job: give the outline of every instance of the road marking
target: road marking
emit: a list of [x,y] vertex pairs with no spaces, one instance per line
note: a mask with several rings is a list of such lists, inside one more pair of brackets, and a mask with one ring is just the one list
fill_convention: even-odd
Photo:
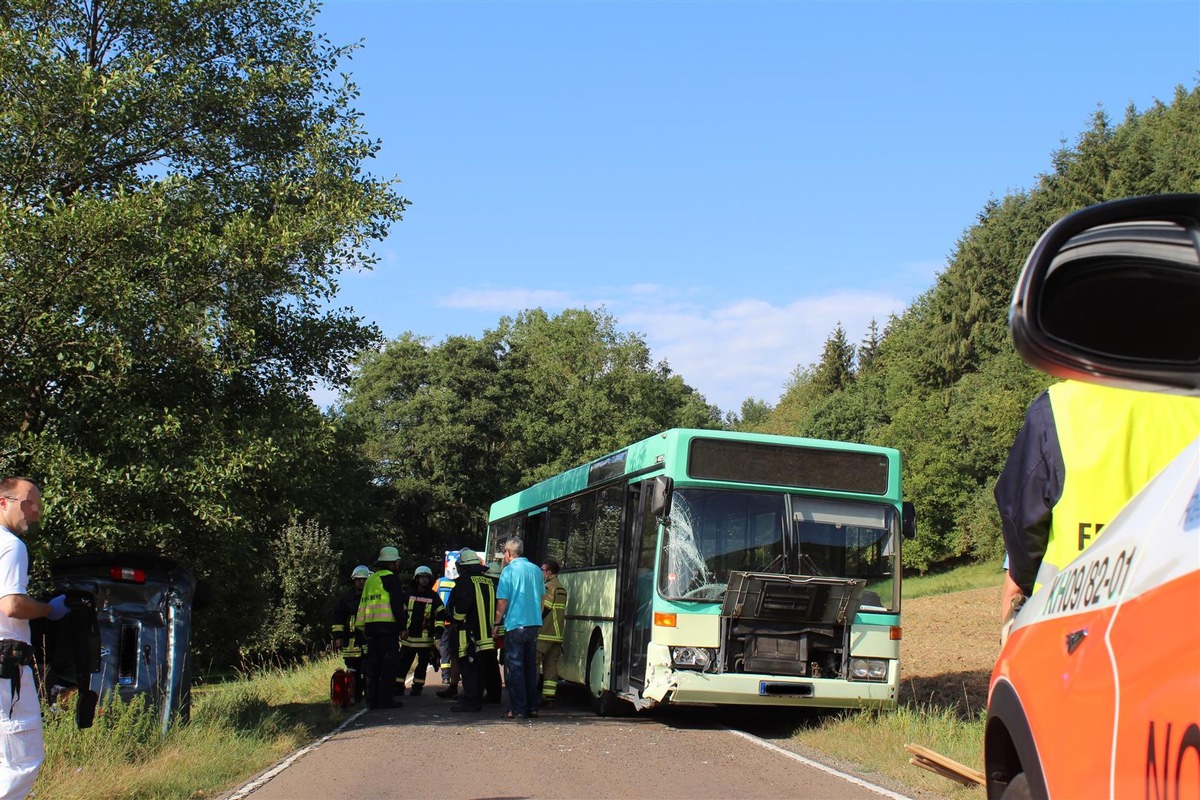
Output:
[[328,734],[320,739],[292,754],[267,772],[243,786],[227,797],[225,800],[241,800],[267,783],[305,754],[314,750],[341,731],[364,714],[368,709],[364,707],[357,712]]
[[912,798],[891,791],[802,756],[798,754],[780,747],[751,734],[731,728],[724,728],[728,732],[741,737],[770,750],[808,766],[841,778],[851,783],[874,792],[892,800],[912,800]]

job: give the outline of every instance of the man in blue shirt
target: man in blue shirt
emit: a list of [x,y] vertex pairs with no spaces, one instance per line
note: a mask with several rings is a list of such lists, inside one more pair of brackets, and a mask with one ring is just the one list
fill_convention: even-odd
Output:
[[505,629],[505,655],[506,676],[511,710],[504,716],[511,719],[536,717],[539,698],[536,653],[542,619],[541,610],[544,592],[544,580],[539,567],[523,557],[523,544],[520,539],[511,538],[505,543],[504,564],[497,590],[497,601],[493,632],[493,638],[501,624]]

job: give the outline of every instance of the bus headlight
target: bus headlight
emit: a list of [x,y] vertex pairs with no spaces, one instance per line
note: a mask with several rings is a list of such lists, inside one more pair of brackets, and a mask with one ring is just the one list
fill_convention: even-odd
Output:
[[672,652],[672,660],[675,667],[705,670],[713,663],[715,656],[714,652],[708,648],[690,647],[673,647]]
[[888,659],[874,659],[852,658],[850,661],[849,680],[880,682],[886,681],[888,673]]

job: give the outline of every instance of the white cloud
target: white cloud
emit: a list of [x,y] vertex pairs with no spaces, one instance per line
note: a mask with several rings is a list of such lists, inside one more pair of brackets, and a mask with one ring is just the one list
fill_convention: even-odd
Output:
[[495,312],[508,314],[531,308],[541,307],[551,309],[566,308],[572,304],[571,295],[560,291],[515,288],[511,289],[485,289],[481,290],[461,289],[442,299],[437,304],[442,307]]
[[[840,322],[850,343],[856,344],[866,336],[871,319],[875,320],[881,333],[892,313],[901,313],[912,300],[877,291],[839,290],[783,302],[751,297],[726,297],[715,303],[704,301],[713,294],[693,287],[681,289],[638,283],[632,286],[595,288],[588,292],[609,298],[603,301],[583,300],[574,292],[518,288],[502,289],[460,289],[438,302],[443,307],[511,314],[538,306],[553,314],[569,307],[608,308],[623,329],[643,334],[656,360],[667,359],[672,371],[724,411],[739,411],[743,400],[752,396],[776,404],[794,367],[818,362],[826,339]],[[915,268],[928,274],[929,264]]]
[[783,392],[784,385],[795,367],[818,362],[827,338],[840,321],[849,342],[856,345],[867,333],[870,322],[874,318],[881,333],[891,313],[900,313],[910,301],[876,292],[842,290],[780,304],[757,298],[738,298],[708,310],[692,304],[673,307],[639,307],[614,310],[623,326],[643,331],[655,357],[668,359],[672,370],[724,411],[737,411],[746,397],[755,397],[774,404]]

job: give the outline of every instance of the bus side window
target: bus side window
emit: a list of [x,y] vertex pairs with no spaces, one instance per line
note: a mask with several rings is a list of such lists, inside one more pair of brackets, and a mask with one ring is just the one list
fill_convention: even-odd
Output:
[[593,565],[611,565],[616,563],[617,543],[619,537],[623,502],[623,487],[619,485],[605,487],[598,495],[597,517],[594,538]]
[[588,493],[575,498],[570,501],[571,512],[570,531],[568,535],[566,548],[567,554],[566,560],[574,566],[581,567],[591,566],[591,544],[595,518],[595,507],[596,497],[594,493]]
[[546,532],[546,558],[558,560],[562,568],[575,567],[579,565],[570,561],[567,557],[566,541],[567,542],[570,517],[569,503],[561,502],[551,506],[548,512],[548,520]]

